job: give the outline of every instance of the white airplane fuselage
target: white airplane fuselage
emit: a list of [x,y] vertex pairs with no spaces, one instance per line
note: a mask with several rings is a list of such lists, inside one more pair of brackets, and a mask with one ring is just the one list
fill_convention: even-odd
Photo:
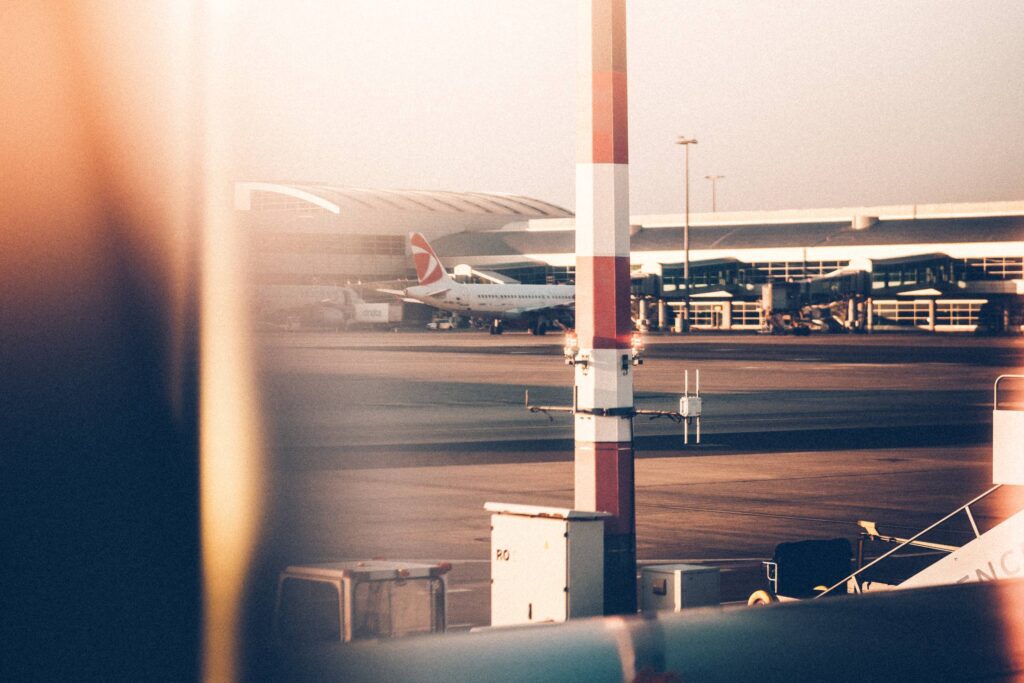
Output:
[[435,285],[418,285],[405,290],[406,296],[440,309],[468,315],[484,315],[497,318],[516,318],[526,314],[562,307],[571,307],[574,303],[574,287],[570,285],[532,285],[512,284],[500,285],[453,283],[439,283]]

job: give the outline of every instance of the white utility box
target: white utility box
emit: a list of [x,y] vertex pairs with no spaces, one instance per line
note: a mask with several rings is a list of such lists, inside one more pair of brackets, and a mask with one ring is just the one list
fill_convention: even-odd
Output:
[[995,409],[993,413],[993,483],[1007,485],[1024,485],[1024,411]]
[[641,611],[677,611],[688,608],[720,605],[720,568],[685,564],[648,565],[641,569]]
[[607,513],[489,502],[483,507],[491,513],[491,627],[544,622],[562,622],[572,618],[603,615],[604,598],[604,519]]
[[695,396],[682,396],[679,402],[679,414],[684,417],[700,417],[702,413],[702,401],[701,397]]

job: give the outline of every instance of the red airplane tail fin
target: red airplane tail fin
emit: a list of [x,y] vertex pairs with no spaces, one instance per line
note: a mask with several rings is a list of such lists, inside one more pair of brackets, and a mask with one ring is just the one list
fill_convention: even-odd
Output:
[[448,279],[448,275],[430,244],[421,233],[411,233],[410,238],[410,243],[418,279],[420,285],[429,285]]

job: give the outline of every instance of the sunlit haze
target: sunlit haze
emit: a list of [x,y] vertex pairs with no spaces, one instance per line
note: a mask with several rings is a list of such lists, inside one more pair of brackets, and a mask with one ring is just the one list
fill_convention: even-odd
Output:
[[[0,6],[0,370],[5,548],[4,621],[12,625],[0,662],[1,680],[749,680],[762,678],[944,680],[1024,678],[1024,134],[1024,1],[765,0],[179,0],[175,2],[9,0]],[[719,211],[752,213],[680,220],[683,205],[684,150],[688,150],[692,211],[710,211],[715,176]]]
[[[704,175],[725,175],[718,185],[718,210],[731,210],[1006,200],[1024,196],[1019,171],[1024,163],[1024,65],[1019,41],[1024,32],[1024,4],[1007,0],[973,3],[932,0],[894,3],[833,1],[778,2],[646,0],[630,3],[628,16],[631,212],[675,212],[682,208],[682,150],[672,143],[679,134],[699,139],[691,154],[692,210],[711,210],[711,187]],[[574,203],[576,3],[571,0],[522,0],[512,3],[471,1],[347,0],[342,3],[290,3],[273,1],[235,6],[232,90],[240,177],[247,179],[312,180],[361,187],[496,191],[530,195],[572,208]]]

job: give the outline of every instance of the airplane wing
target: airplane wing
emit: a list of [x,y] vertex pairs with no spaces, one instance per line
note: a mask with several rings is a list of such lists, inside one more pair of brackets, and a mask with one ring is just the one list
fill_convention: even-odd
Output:
[[[425,303],[419,299],[418,299],[407,296],[405,290],[398,290],[383,288],[376,288],[376,291],[392,295],[397,297],[402,301],[408,303]],[[447,290],[443,289],[442,292]]]
[[[428,297],[432,297],[446,292],[450,290],[450,286],[444,286],[425,292],[417,292],[417,296]],[[407,290],[400,290],[385,288],[376,288],[376,291],[404,298],[408,296]],[[405,299],[406,300],[423,303],[418,299]]]

